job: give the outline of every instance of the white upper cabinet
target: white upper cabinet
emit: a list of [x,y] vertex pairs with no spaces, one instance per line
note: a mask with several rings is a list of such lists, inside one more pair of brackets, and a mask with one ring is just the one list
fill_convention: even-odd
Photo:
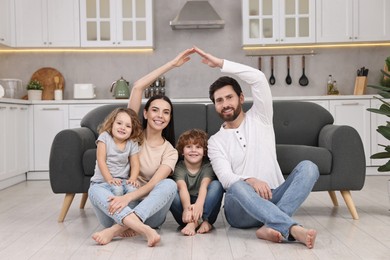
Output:
[[79,24],[79,0],[15,0],[16,32],[16,47],[80,47]]
[[303,43],[315,43],[315,2],[308,0],[242,0],[243,35],[243,45],[276,44]]
[[153,27],[152,0],[80,0],[81,46],[84,47],[153,47]]
[[384,41],[390,39],[390,1],[386,0],[346,0],[342,1],[338,0],[316,0],[317,16],[316,37],[317,42],[349,42]]
[[14,1],[10,0],[0,0],[0,44],[6,45],[9,46],[15,46],[15,30]]

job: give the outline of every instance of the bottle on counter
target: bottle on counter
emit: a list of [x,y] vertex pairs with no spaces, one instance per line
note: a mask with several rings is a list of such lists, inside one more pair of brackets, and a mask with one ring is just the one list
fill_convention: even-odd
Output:
[[327,94],[330,95],[332,94],[334,87],[333,83],[334,83],[332,75],[330,75],[328,76],[327,87]]

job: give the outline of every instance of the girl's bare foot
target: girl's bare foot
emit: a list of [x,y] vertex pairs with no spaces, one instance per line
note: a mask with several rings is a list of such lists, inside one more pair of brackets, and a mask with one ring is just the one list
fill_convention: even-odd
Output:
[[195,231],[198,225],[198,224],[194,222],[189,222],[191,223],[187,223],[187,224],[181,231],[181,233],[188,236],[192,236],[196,234],[196,232]]
[[131,213],[131,214],[127,216],[123,219],[123,223],[129,228],[133,230],[133,231],[146,237],[148,244],[148,246],[152,247],[159,243],[161,238],[157,231],[153,229],[149,226],[144,224],[138,217],[135,213]]
[[112,227],[101,230],[103,231],[95,232],[92,236],[92,237],[97,243],[101,245],[105,245],[112,241],[112,239],[116,236],[118,236],[128,228],[121,226],[117,224],[116,224],[112,226]]
[[210,232],[213,228],[213,226],[207,221],[203,221],[200,226],[198,230],[197,229],[197,233],[202,234]]
[[314,247],[314,245],[317,233],[316,230],[312,229],[306,229],[301,226],[297,225],[295,225],[291,227],[290,232],[293,237],[300,242],[304,244],[310,249]]
[[128,229],[124,231],[120,234],[120,237],[133,237],[138,235],[135,231],[129,228],[130,229]]
[[278,243],[282,242],[283,238],[282,234],[280,232],[266,226],[264,225],[256,231],[256,234],[257,238],[266,240]]

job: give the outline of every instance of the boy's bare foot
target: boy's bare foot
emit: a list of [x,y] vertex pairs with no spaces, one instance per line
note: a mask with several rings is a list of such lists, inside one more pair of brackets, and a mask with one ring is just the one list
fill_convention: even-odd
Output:
[[159,243],[161,238],[157,231],[142,222],[135,213],[131,213],[131,214],[127,216],[123,219],[123,223],[129,228],[135,232],[139,234],[141,234],[146,237],[148,244],[148,246],[152,247]]
[[316,237],[317,233],[316,230],[312,229],[306,229],[301,226],[297,225],[295,225],[291,227],[290,232],[293,237],[300,242],[304,244],[310,249],[314,247]]
[[197,229],[197,233],[202,234],[210,232],[213,228],[213,226],[207,221],[203,221],[200,226],[198,230]]
[[119,236],[122,237],[133,237],[138,235],[138,233],[137,233],[133,230],[129,228],[129,229],[126,230],[122,232]]
[[191,223],[187,223],[187,224],[181,231],[181,233],[188,236],[192,236],[196,234],[196,232],[195,231],[198,225],[198,224],[194,222],[189,222]]
[[282,242],[283,238],[282,234],[280,232],[266,226],[264,225],[256,231],[256,234],[257,238],[266,240],[278,243]]

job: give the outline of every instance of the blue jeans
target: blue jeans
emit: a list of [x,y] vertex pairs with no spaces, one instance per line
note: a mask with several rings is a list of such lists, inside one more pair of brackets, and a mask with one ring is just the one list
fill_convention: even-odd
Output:
[[[123,210],[118,213],[110,214],[108,210],[109,206],[108,197],[114,196],[108,183],[94,183],[92,182],[88,192],[89,197],[96,215],[100,223],[105,227],[110,227],[115,223],[123,225],[123,219],[131,213],[135,213],[140,218],[142,222],[151,227],[156,228],[162,225],[165,219],[175,195],[177,192],[177,187],[174,181],[170,179],[164,179],[159,182],[146,197],[139,200],[130,202]],[[131,185],[124,185],[126,194],[138,189]]]
[[287,239],[289,235],[289,231],[292,226],[298,224],[291,217],[308,196],[319,176],[318,166],[310,161],[301,161],[294,169],[283,184],[272,190],[272,200],[267,200],[260,197],[249,184],[244,181],[239,181],[234,184],[226,191],[224,208],[226,219],[231,226],[238,228],[243,228],[260,227],[263,225],[278,231]]
[[[224,191],[224,190],[221,184],[218,180],[214,180],[208,185],[207,192],[204,205],[203,213],[202,217],[203,221],[207,221],[211,224],[214,224],[218,216],[221,207],[221,203]],[[176,221],[180,226],[184,226],[187,224],[182,222],[182,217],[183,209],[180,198],[179,193],[177,192],[172,204],[170,210]],[[190,196],[191,204],[194,204],[196,202],[197,196]]]

